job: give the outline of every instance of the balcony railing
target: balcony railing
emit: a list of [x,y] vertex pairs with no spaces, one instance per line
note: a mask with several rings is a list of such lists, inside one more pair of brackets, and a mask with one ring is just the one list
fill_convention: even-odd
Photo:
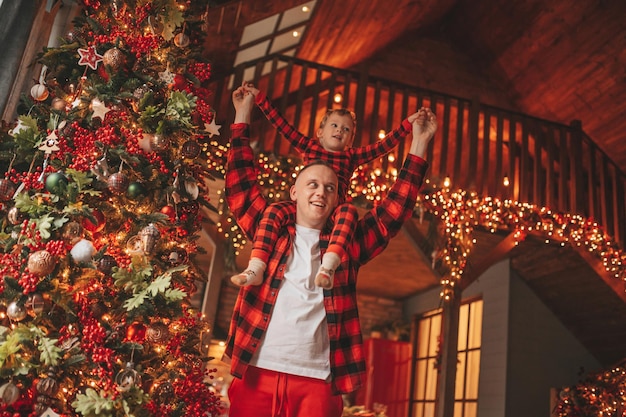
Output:
[[[213,87],[216,95],[214,105],[219,116],[227,115],[226,121],[233,120],[233,108],[229,98],[232,88],[245,80],[254,82],[272,101],[292,124],[302,132],[313,137],[319,121],[328,108],[347,107],[356,111],[358,123],[354,146],[360,146],[376,141],[381,130],[388,131],[399,125],[402,119],[422,106],[429,106],[436,112],[440,124],[435,140],[431,142],[427,159],[431,162],[430,176],[434,181],[449,177],[453,187],[476,192],[480,195],[514,200],[547,207],[559,212],[577,214],[595,219],[615,241],[623,243],[626,234],[625,175],[612,161],[585,133],[579,121],[565,125],[491,106],[470,100],[370,76],[366,73],[339,69],[284,56],[271,56],[239,65],[231,76],[217,82]],[[267,123],[259,123],[254,132],[259,134],[261,151],[285,155],[291,153],[287,142],[277,137],[274,129]],[[385,169],[398,168],[407,153],[407,148],[403,142],[395,152],[394,157],[378,161],[378,167]],[[335,102],[335,97],[341,97],[341,103]]]

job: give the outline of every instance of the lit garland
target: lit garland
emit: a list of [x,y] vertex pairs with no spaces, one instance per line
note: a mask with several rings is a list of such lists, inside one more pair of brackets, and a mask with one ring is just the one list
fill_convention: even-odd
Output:
[[589,376],[575,386],[563,388],[559,393],[558,402],[555,411],[559,417],[581,417],[592,416],[621,417],[626,415],[626,369],[623,363],[611,369]]
[[[507,199],[503,200],[492,197],[479,197],[477,193],[462,190],[452,191],[447,187],[440,187],[427,181],[416,206],[416,213],[421,216],[427,211],[440,219],[444,242],[434,255],[433,264],[440,263],[446,271],[446,275],[442,280],[442,298],[449,299],[454,286],[461,279],[473,246],[476,242],[472,232],[478,227],[491,231],[508,231],[514,234],[517,244],[525,239],[527,233],[542,236],[546,243],[557,242],[562,246],[569,245],[583,247],[600,260],[606,271],[618,279],[626,281],[626,255],[596,221],[577,214],[557,213],[548,208]],[[261,154],[258,158],[258,179],[270,201],[281,200],[300,167],[296,159],[285,158],[281,159]],[[380,201],[396,180],[398,171],[386,172],[379,168],[369,171],[360,166],[351,179],[350,199],[355,205],[368,207]],[[230,242],[236,256],[247,242],[231,215],[226,215],[225,223],[218,224],[218,228]],[[220,202],[220,207],[225,207],[223,197]]]

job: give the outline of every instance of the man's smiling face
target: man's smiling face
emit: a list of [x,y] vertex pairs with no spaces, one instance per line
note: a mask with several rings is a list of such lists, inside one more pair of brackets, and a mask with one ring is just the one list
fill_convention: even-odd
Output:
[[296,223],[299,225],[320,230],[324,227],[328,218],[335,208],[338,200],[338,181],[337,176],[331,168],[323,164],[316,164],[305,167],[299,174],[295,183],[290,190],[290,196],[292,200],[296,202]]

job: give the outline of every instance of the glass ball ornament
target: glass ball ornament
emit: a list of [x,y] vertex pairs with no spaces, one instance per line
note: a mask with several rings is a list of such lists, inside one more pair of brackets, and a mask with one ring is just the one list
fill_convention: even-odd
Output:
[[190,44],[190,40],[189,36],[182,32],[177,34],[174,38],[174,44],[178,47],[182,48],[186,47]]
[[141,343],[145,341],[146,335],[146,331],[147,331],[146,327],[143,323],[137,322],[132,322],[128,327],[126,333],[126,339],[132,342],[136,342]]
[[8,382],[0,386],[0,398],[4,404],[9,406],[13,404],[17,401],[20,396],[20,391],[18,387],[12,382]]
[[16,225],[22,223],[25,218],[26,220],[26,215],[20,211],[17,207],[12,207],[9,210],[7,214],[7,218],[9,222],[13,225]]
[[154,385],[151,391],[152,397],[158,402],[163,404],[170,402],[174,398],[175,392],[174,388],[171,382],[167,381],[162,382]]
[[194,159],[200,155],[202,149],[201,145],[197,142],[193,140],[185,141],[181,147],[181,153],[183,157],[190,159]]
[[39,316],[43,312],[45,305],[45,301],[43,295],[39,293],[33,293],[28,296],[25,306],[28,314],[33,317]]
[[15,194],[16,188],[15,184],[11,181],[7,179],[0,179],[0,201],[4,202],[8,201],[12,199],[14,194]]
[[116,194],[122,194],[126,192],[130,183],[128,176],[121,172],[113,174],[109,176],[107,183],[108,183],[109,190]]
[[142,248],[143,252],[148,254],[153,251],[160,236],[160,232],[158,228],[151,222],[149,225],[145,227],[140,231],[138,235],[140,238],[142,244]]
[[51,253],[46,250],[39,250],[29,255],[27,263],[27,266],[30,272],[38,276],[42,277],[47,275],[51,273],[54,269],[56,265],[56,259]]
[[94,209],[91,213],[93,219],[86,217],[81,222],[83,227],[92,234],[101,231],[105,227],[106,223],[106,219],[104,215],[100,210]]
[[73,245],[82,239],[84,235],[84,230],[83,226],[79,223],[75,221],[71,221],[67,223],[62,227],[62,236],[64,240]]
[[48,98],[49,94],[49,92],[47,88],[44,83],[40,83],[33,86],[30,91],[31,96],[34,100],[39,101],[44,101]]
[[135,181],[133,181],[128,185],[127,192],[127,196],[131,199],[136,200],[146,195],[147,189],[143,183]]
[[120,392],[128,392],[132,388],[139,385],[141,382],[141,378],[138,372],[133,368],[134,364],[131,362],[127,362],[125,369],[121,370],[116,376],[115,381],[117,385],[117,390]]
[[55,397],[59,390],[59,384],[57,380],[52,376],[47,376],[47,377],[40,379],[37,383],[36,387],[38,392],[49,397]]
[[7,307],[7,311],[6,313],[10,320],[18,322],[24,320],[27,316],[27,311],[25,306],[13,300]]
[[68,179],[63,172],[55,172],[50,174],[46,178],[45,183],[45,187],[48,192],[55,194],[59,194],[66,190],[68,183]]
[[160,134],[153,134],[149,139],[150,143],[150,147],[153,152],[160,152],[164,151],[168,149],[170,144],[170,140],[167,136]]
[[171,337],[169,326],[162,322],[156,322],[149,325],[146,331],[146,338],[149,342],[157,344],[161,344],[167,342]]
[[107,66],[116,71],[124,65],[125,58],[124,54],[119,48],[115,47],[106,51],[103,55],[103,65]]
[[117,262],[113,256],[104,254],[98,261],[97,264],[97,269],[101,272],[106,275],[110,275],[112,273],[113,269],[113,268],[118,266]]
[[52,109],[58,111],[64,111],[66,107],[67,103],[62,99],[58,97],[56,97],[52,100],[51,107]]

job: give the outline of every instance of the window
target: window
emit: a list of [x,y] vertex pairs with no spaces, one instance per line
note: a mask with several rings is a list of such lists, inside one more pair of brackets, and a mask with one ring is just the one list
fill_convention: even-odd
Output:
[[[442,309],[437,309],[422,315],[416,319],[413,340],[413,371],[411,377],[411,394],[409,412],[409,417],[434,417],[437,400],[437,391],[440,360],[440,348],[442,325]],[[483,304],[482,300],[472,300],[461,305],[459,315],[457,370],[455,385],[455,396],[454,417],[476,417],[477,413],[482,327]]]

